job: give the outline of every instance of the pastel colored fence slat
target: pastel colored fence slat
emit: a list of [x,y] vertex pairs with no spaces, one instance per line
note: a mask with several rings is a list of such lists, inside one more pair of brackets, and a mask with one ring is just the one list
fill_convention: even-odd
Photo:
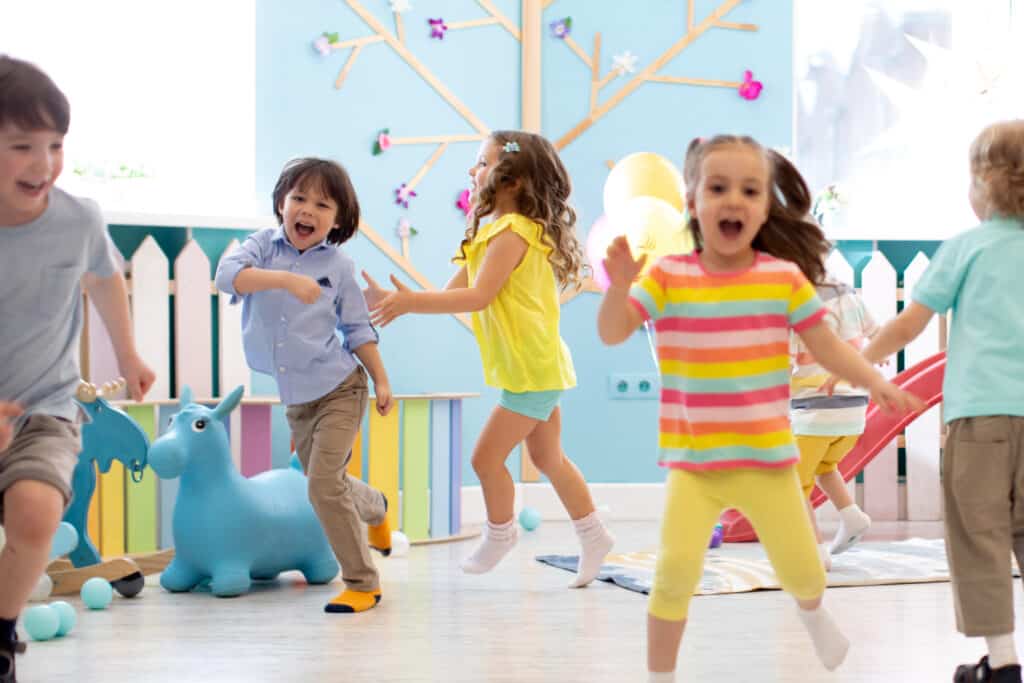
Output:
[[101,518],[100,541],[100,554],[104,557],[108,558],[120,556],[125,553],[125,471],[123,465],[118,461],[114,461],[108,472],[100,475],[100,506]]
[[272,465],[271,458],[272,439],[271,428],[271,404],[243,404],[240,409],[241,415],[241,446],[242,461],[241,472],[245,477],[250,477],[270,469]]
[[[940,471],[940,456],[942,433],[941,406],[936,406],[907,426],[905,433],[907,519],[928,521],[942,519],[942,501]],[[940,351],[939,326],[938,318],[934,316],[922,334],[905,348],[905,364],[909,367]],[[909,302],[914,288],[920,280],[929,264],[929,259],[919,252],[904,273],[905,302]]]
[[429,537],[429,496],[428,492],[430,468],[430,402],[426,400],[404,400],[403,404],[402,427],[402,530],[410,540],[421,540]]
[[141,356],[157,375],[147,397],[151,399],[165,399],[170,397],[170,312],[168,304],[169,280],[168,274],[169,268],[168,259],[153,237],[148,234],[131,257],[131,304],[132,326],[137,348]]
[[461,532],[461,518],[462,514],[461,505],[462,469],[462,402],[460,398],[451,401],[450,440],[450,488],[449,499],[450,519],[449,534],[455,535]]
[[101,489],[102,483],[98,476],[98,471],[94,465],[93,467],[97,472],[96,488],[90,502],[87,521],[89,538],[95,543],[101,543],[101,512],[100,507]]
[[[864,506],[867,513],[877,520],[898,520],[898,448],[895,441],[884,448],[864,470]],[[895,269],[881,252],[876,251],[862,273],[862,297],[868,309],[879,324],[883,324],[895,316],[897,312],[897,275]],[[883,375],[890,378],[896,374],[896,362],[891,362],[879,370]]]
[[451,461],[450,457],[451,431],[451,402],[447,400],[435,400],[431,402],[430,413],[431,423],[430,427],[431,443],[430,466],[430,536],[435,537],[449,536],[451,509]]
[[189,386],[196,397],[209,397],[213,395],[212,369],[212,337],[210,271],[209,260],[196,241],[190,240],[174,261],[175,290],[175,345],[176,395],[180,396],[184,387]]
[[[230,304],[231,296],[221,293],[218,297],[219,331],[218,350],[219,355],[220,395],[227,395],[236,387],[240,385],[245,387],[244,397],[251,395],[251,373],[244,355],[242,336],[242,326],[241,303]],[[239,245],[238,240],[232,240],[225,249],[222,258],[232,253]]]
[[368,448],[368,483],[382,492],[389,502],[387,517],[391,528],[398,529],[399,487],[399,410],[393,410],[386,416],[380,415],[372,408],[369,413]]
[[[158,477],[147,465],[140,482],[136,483],[129,476],[126,481],[125,495],[126,499],[125,519],[126,529],[126,550],[130,553],[138,553],[151,552],[157,550],[158,512]],[[156,409],[154,405],[128,405],[123,409],[146,433],[151,443],[156,437]]]
[[[159,548],[164,549],[174,547],[173,534],[173,512],[180,481],[176,479],[160,479],[158,483],[158,491],[159,525],[158,540]],[[177,413],[179,408],[177,404],[159,405],[157,423],[158,433],[161,434],[167,430],[170,417]]]

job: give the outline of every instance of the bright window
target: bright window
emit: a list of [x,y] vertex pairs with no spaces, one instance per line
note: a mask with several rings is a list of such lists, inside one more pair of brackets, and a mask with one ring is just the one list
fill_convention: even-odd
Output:
[[65,171],[59,184],[71,192],[96,198],[108,213],[133,212],[191,214],[245,214],[254,211],[254,114],[255,0],[177,0],[165,4],[134,0],[34,0],[20,3],[5,3],[0,29],[0,49],[13,56],[34,62],[49,73],[71,102],[71,126],[66,141]]
[[970,141],[988,122],[1020,116],[1024,106],[1020,32],[1013,28],[1011,0],[795,0],[796,162],[816,193],[836,183],[843,199],[833,203],[823,222],[830,237],[841,239],[943,239],[976,223],[967,200],[968,177],[967,154]]

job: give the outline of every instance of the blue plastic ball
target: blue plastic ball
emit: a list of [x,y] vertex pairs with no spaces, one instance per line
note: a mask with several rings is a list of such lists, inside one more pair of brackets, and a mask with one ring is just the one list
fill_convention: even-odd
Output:
[[56,601],[50,604],[50,608],[58,614],[59,618],[59,627],[56,633],[56,637],[62,637],[68,634],[74,628],[77,619],[75,610],[70,604],[64,601]]
[[48,640],[57,635],[60,623],[59,613],[47,605],[38,605],[30,608],[24,613],[23,624],[26,631],[31,638],[38,641]]
[[75,528],[70,524],[66,522],[61,522],[58,526],[52,541],[50,556],[52,559],[66,555],[72,552],[78,546],[79,540],[78,534]]
[[536,510],[530,507],[524,507],[521,511],[518,519],[522,527],[527,531],[533,531],[540,525],[541,521],[540,513]]
[[106,608],[111,602],[113,595],[113,589],[111,585],[107,580],[97,577],[93,577],[86,581],[81,590],[81,597],[86,606],[91,609],[97,610]]

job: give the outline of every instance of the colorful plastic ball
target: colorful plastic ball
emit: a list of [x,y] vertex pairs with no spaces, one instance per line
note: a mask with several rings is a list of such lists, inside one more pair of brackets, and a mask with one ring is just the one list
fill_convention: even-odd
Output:
[[402,531],[394,530],[391,534],[391,548],[390,557],[402,557],[408,553],[410,546],[410,542],[408,538]]
[[33,640],[42,641],[49,640],[57,635],[60,624],[60,618],[59,613],[48,605],[37,605],[26,610],[23,616],[23,624],[26,631]]
[[35,587],[30,595],[29,600],[35,602],[43,601],[51,596],[53,585],[52,579],[47,574],[43,573],[38,580]]
[[70,524],[66,522],[61,522],[58,526],[52,541],[50,556],[53,559],[69,554],[78,546],[79,540],[78,534],[75,528]]
[[106,608],[111,602],[113,595],[113,589],[111,585],[107,580],[97,577],[93,577],[86,581],[81,590],[81,597],[86,606],[90,609],[98,610]]
[[519,524],[527,531],[533,531],[540,525],[541,521],[540,513],[536,510],[530,507],[524,507],[519,514]]
[[722,545],[724,536],[724,528],[721,523],[717,523],[714,528],[709,545],[710,548],[717,548]]
[[56,637],[62,637],[68,634],[74,628],[77,619],[75,610],[70,604],[64,601],[55,601],[49,605],[51,609],[57,613],[59,617],[59,627],[56,633]]

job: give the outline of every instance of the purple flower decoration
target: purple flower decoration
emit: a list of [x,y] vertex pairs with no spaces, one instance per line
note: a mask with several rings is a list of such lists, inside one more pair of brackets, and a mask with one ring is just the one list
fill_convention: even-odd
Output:
[[466,215],[468,215],[472,207],[470,199],[470,191],[467,189],[463,189],[460,193],[457,200],[456,205]]
[[431,28],[431,33],[429,37],[443,40],[448,27],[442,18],[438,18],[436,19],[428,19],[428,23]]
[[758,98],[763,88],[763,84],[759,81],[753,80],[753,76],[752,71],[748,70],[744,72],[744,78],[743,82],[738,89],[739,95],[745,99],[752,101]]
[[314,49],[322,56],[328,56],[332,49],[330,44],[339,40],[338,33],[329,33],[325,32],[313,42]]
[[564,40],[570,33],[572,25],[572,21],[571,17],[565,17],[565,18],[552,22],[550,25],[551,32],[553,37]]
[[402,183],[395,191],[396,199],[396,203],[404,208],[408,208],[410,199],[417,196],[417,193],[412,189],[407,187],[407,183]]

